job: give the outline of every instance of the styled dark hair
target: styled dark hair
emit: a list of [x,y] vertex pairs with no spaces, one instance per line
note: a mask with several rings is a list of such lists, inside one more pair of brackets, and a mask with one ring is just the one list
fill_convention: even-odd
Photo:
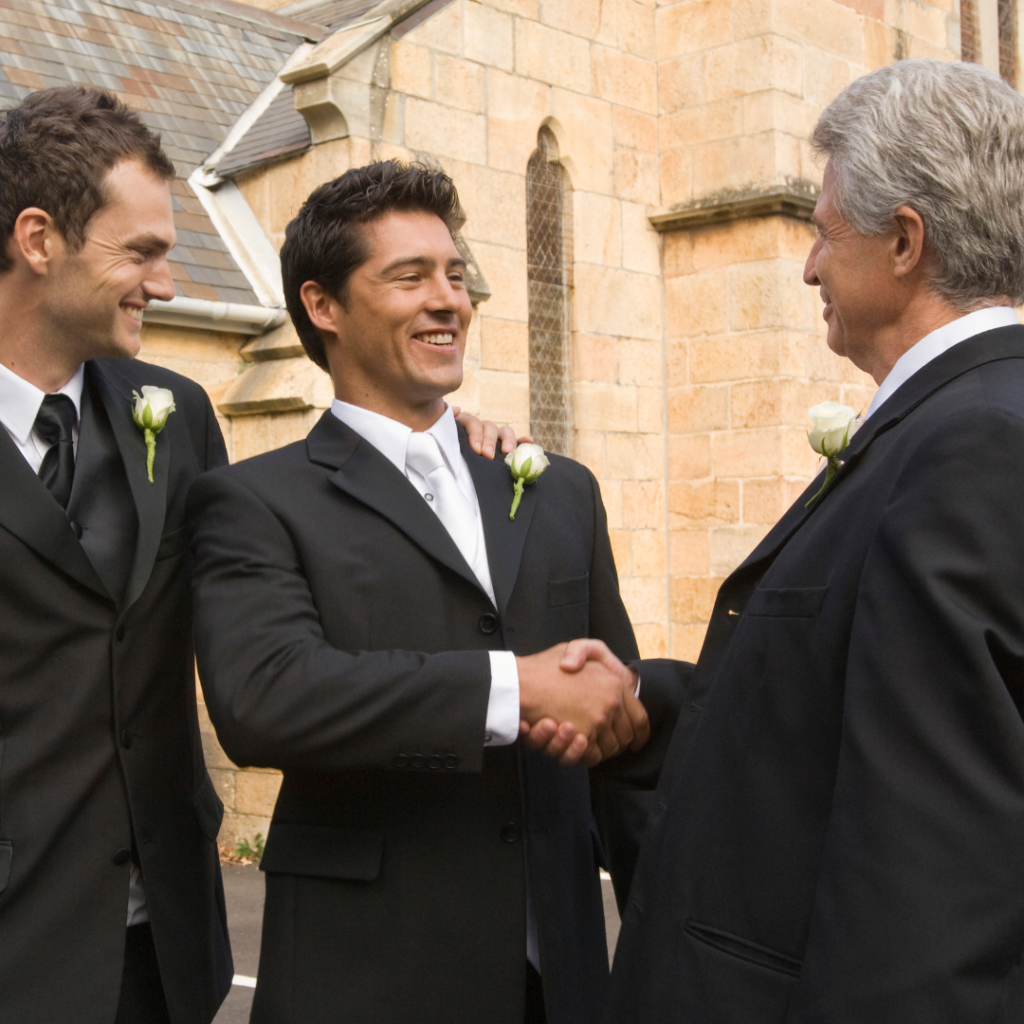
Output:
[[350,275],[369,258],[370,253],[363,226],[393,211],[422,211],[438,215],[453,235],[462,218],[458,195],[452,179],[441,171],[389,159],[350,170],[313,191],[287,229],[281,256],[284,293],[288,311],[308,357],[325,371],[329,371],[322,335],[309,318],[299,294],[304,283],[312,280],[345,305]]
[[84,245],[88,221],[109,200],[102,187],[107,173],[122,160],[137,159],[163,181],[175,178],[175,166],[161,149],[159,137],[146,126],[138,114],[106,91],[73,86],[42,90],[29,95],[20,105],[0,112],[0,274],[13,265],[6,248],[19,214],[28,207],[37,207],[49,213],[72,253]]

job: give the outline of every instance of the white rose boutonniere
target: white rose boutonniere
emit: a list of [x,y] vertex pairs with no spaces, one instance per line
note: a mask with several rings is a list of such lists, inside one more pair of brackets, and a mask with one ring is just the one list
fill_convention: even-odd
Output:
[[511,470],[514,481],[515,490],[509,518],[513,520],[521,500],[524,485],[536,481],[550,464],[542,448],[538,445],[530,443],[518,444],[516,450],[506,456],[505,461]]
[[826,475],[822,486],[804,506],[809,507],[819,499],[831,483],[836,473],[843,463],[838,457],[847,447],[853,434],[857,428],[857,413],[851,408],[835,402],[827,401],[809,409],[809,415],[813,422],[813,428],[808,431],[808,440],[813,450],[827,459]]
[[147,471],[149,482],[154,483],[153,469],[155,458],[155,437],[164,427],[170,414],[176,410],[172,390],[151,386],[143,386],[141,395],[133,390],[135,400],[132,413],[134,421],[143,432],[147,449]]

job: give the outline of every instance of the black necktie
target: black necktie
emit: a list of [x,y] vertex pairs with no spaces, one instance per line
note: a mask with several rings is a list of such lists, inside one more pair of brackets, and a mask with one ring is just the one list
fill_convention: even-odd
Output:
[[48,394],[44,398],[34,424],[34,429],[42,441],[51,445],[43,458],[38,475],[58,503],[66,509],[71,492],[74,470],[73,428],[77,419],[76,408],[71,398],[62,394]]

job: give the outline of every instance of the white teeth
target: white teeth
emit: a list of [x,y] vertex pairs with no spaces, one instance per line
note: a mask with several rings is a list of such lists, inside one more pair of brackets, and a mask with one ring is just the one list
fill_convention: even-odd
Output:
[[140,322],[143,320],[143,309],[141,308],[122,305],[120,308],[130,317]]
[[438,346],[444,346],[451,345],[453,341],[453,335],[450,333],[443,333],[439,334],[421,335],[418,338],[425,343]]

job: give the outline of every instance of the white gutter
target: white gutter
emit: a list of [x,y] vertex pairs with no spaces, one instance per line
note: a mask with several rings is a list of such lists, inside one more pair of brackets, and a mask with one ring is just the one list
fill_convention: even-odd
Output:
[[217,302],[180,296],[176,296],[168,302],[152,300],[144,312],[143,322],[203,330],[210,330],[249,335],[259,335],[286,322],[287,314],[285,309],[233,303]]

